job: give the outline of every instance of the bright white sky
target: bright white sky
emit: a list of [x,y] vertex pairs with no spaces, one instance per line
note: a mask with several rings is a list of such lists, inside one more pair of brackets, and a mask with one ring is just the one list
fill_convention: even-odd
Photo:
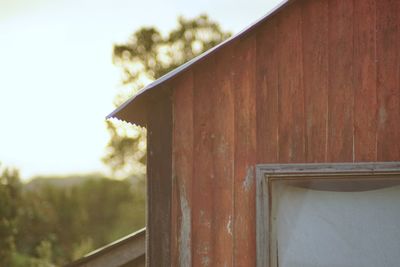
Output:
[[100,159],[108,139],[104,121],[104,117],[113,110],[112,101],[120,81],[119,70],[111,64],[112,43],[125,41],[131,33],[142,26],[155,26],[165,33],[176,26],[176,16],[194,17],[204,12],[222,25],[223,29],[236,33],[262,16],[282,0],[207,0],[203,1],[185,0],[148,0],[144,1],[130,0],[0,0],[0,162],[6,166],[13,166],[19,168],[23,179],[40,174],[62,174],[84,172],[105,171]]

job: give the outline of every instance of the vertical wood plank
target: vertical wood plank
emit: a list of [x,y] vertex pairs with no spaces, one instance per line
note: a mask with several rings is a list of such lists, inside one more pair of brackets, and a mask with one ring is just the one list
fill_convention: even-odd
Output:
[[400,93],[399,89],[400,85],[400,31],[399,26],[400,2],[395,0],[387,0],[385,1],[377,1],[377,64],[378,114],[378,127],[377,150],[377,156],[379,161],[395,161],[400,160]]
[[215,181],[215,176],[214,165],[212,156],[213,150],[213,142],[212,138],[213,132],[213,123],[211,119],[215,115],[213,112],[213,106],[211,102],[213,100],[215,88],[214,83],[216,79],[215,74],[215,61],[212,57],[194,67],[194,73],[194,132],[194,166],[193,189],[192,229],[194,229],[192,233],[192,262],[193,266],[212,266],[214,261],[214,249],[213,244],[214,226],[212,220],[215,201],[212,188]]
[[305,98],[305,162],[326,162],[327,133],[328,99],[328,1],[309,0],[303,2],[302,9],[302,42],[303,64],[303,82]]
[[173,235],[174,239],[174,243],[171,262],[171,266],[179,266],[183,267],[192,265],[191,259],[192,255],[191,249],[192,247],[191,241],[192,231],[191,227],[192,205],[193,155],[193,100],[193,73],[190,71],[183,75],[183,77],[177,81],[173,99],[173,159],[175,187],[174,191],[176,195],[175,200],[176,208],[172,214],[172,218],[176,218],[176,226],[172,225],[175,230]]
[[233,226],[234,242],[234,266],[255,266],[256,260],[255,212],[255,187],[254,166],[256,162],[256,101],[255,72],[256,40],[255,36],[248,36],[238,42],[235,47],[233,69],[232,77],[235,91],[235,154],[234,179],[234,222]]
[[147,178],[148,193],[147,197],[148,201],[148,212],[147,229],[146,233],[148,242],[147,249],[147,261],[148,266],[153,267],[170,266],[170,261],[171,251],[170,247],[171,243],[170,237],[171,233],[171,203],[172,181],[172,114],[171,91],[160,92],[156,99],[152,101],[152,110],[148,114],[148,145]]
[[257,163],[275,163],[278,159],[278,102],[278,71],[277,67],[278,63],[277,50],[279,45],[276,39],[277,33],[276,16],[268,21],[257,30],[256,51],[256,88],[257,126]]
[[[173,140],[172,151],[172,182],[171,205],[171,235],[170,239],[171,243],[170,247],[171,249],[171,266],[178,266],[179,258],[179,237],[180,239],[179,230],[181,227],[181,222],[182,218],[181,209],[179,201],[180,195],[176,173],[175,166],[176,166],[175,157],[176,152],[174,151],[175,149],[174,142],[175,144],[175,125],[173,122],[173,129],[172,136]],[[173,111],[174,109],[175,103],[173,103]],[[174,117],[174,110],[173,112],[173,119]],[[175,95],[175,92],[172,93]]]
[[328,161],[333,162],[352,162],[354,158],[353,151],[353,103],[354,99],[353,78],[353,16],[353,1],[345,0],[331,0],[329,3],[329,84],[328,103],[329,107],[328,114]]
[[213,248],[214,260],[210,266],[232,266],[233,252],[233,189],[234,145],[234,93],[230,77],[230,70],[231,58],[233,53],[231,46],[227,46],[215,55],[216,61],[216,70],[214,74],[216,78],[212,88],[213,92],[212,97],[208,102],[214,107],[213,115],[210,119],[213,124],[213,135],[211,136],[213,145],[211,157],[214,165],[215,175],[213,182],[212,189],[214,197],[212,217],[213,225]]
[[354,161],[376,161],[377,157],[376,146],[377,125],[376,112],[377,108],[376,81],[376,9],[375,0],[354,0],[354,69],[353,67],[354,79]]
[[285,8],[285,12],[280,16],[278,21],[279,65],[279,136],[279,161],[283,163],[300,162],[304,162],[305,146],[305,142],[304,127],[305,123],[304,114],[304,93],[302,79],[303,75],[302,64],[302,48],[301,9],[300,2],[295,2]]

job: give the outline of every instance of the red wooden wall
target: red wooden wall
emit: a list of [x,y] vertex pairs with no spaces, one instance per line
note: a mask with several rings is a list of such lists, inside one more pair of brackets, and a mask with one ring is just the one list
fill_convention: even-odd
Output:
[[173,85],[173,176],[171,256],[171,266],[255,266],[256,261],[255,204],[255,187],[254,166],[258,163],[358,162],[363,161],[400,161],[400,0],[297,0],[284,8],[246,36],[233,42],[183,74]]

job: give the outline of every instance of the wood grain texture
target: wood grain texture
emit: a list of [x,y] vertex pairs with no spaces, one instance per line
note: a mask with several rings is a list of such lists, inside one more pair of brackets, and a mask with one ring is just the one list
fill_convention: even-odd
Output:
[[353,1],[343,0],[329,0],[329,64],[328,123],[328,162],[346,162],[353,161],[354,157],[353,152],[353,104],[354,100],[353,71]]
[[193,115],[194,121],[194,166],[193,189],[192,220],[192,248],[193,252],[192,257],[192,262],[193,266],[212,266],[214,262],[214,250],[213,243],[215,232],[215,226],[213,223],[213,214],[215,201],[213,188],[215,180],[215,172],[213,158],[213,138],[214,133],[213,124],[214,109],[213,105],[214,93],[214,85],[216,80],[215,71],[215,59],[211,57],[194,68],[194,111]]
[[389,161],[400,160],[400,90],[400,49],[400,24],[399,20],[400,8],[400,2],[395,0],[387,0],[383,1],[377,1],[377,63],[377,71],[378,125],[377,156],[379,161]]
[[376,74],[376,0],[354,0],[354,43],[353,70],[354,100],[354,161],[376,161],[377,157],[376,144],[377,136],[377,120],[376,116],[377,106],[376,83],[377,79]]
[[[171,241],[172,255],[180,258],[172,261],[172,265],[189,266],[255,266],[256,256],[254,167],[256,163],[332,162],[400,161],[400,15],[400,2],[388,0],[329,0],[325,1],[304,0],[291,3],[254,30],[193,67],[191,71],[185,72],[177,83],[174,95],[174,174],[176,185],[173,189],[173,213],[177,216],[172,222],[171,231],[175,239]],[[188,217],[184,218],[184,210],[189,210]]]
[[230,46],[215,55],[215,70],[214,74],[216,77],[212,90],[212,99],[209,99],[214,109],[213,115],[210,119],[213,125],[212,146],[212,152],[211,156],[214,165],[215,175],[213,179],[213,187],[209,189],[213,191],[214,199],[212,216],[213,226],[213,249],[214,257],[213,266],[232,266],[233,252],[233,202],[232,200],[233,192],[234,152],[234,93],[230,77],[230,67],[233,52]]
[[305,134],[304,127],[305,123],[304,114],[304,92],[302,78],[303,78],[302,55],[302,48],[301,8],[300,2],[296,2],[286,7],[284,14],[278,18],[278,37],[277,41],[279,45],[278,53],[279,57],[278,73],[279,77],[279,148],[279,162],[303,162],[305,157]]
[[256,260],[256,247],[255,224],[254,220],[255,216],[255,185],[254,168],[256,161],[256,94],[255,77],[256,37],[253,35],[245,38],[236,44],[234,52],[235,57],[232,66],[233,69],[232,76],[235,93],[234,97],[235,101],[235,154],[234,177],[234,218],[233,224],[234,246],[234,262],[233,266],[255,266]]
[[303,65],[303,78],[305,117],[305,162],[322,162],[326,161],[327,140],[328,104],[328,1],[310,0],[303,2],[302,9],[302,43]]
[[175,193],[174,202],[176,206],[173,210],[175,212],[172,217],[172,226],[174,230],[172,233],[173,246],[172,247],[172,257],[171,266],[191,266],[192,250],[192,242],[191,238],[192,234],[191,224],[192,210],[192,194],[193,172],[193,151],[194,147],[193,118],[193,73],[190,71],[175,83],[173,106],[173,112],[174,116],[173,125],[173,174],[175,187],[173,191]]
[[171,243],[171,224],[172,174],[172,107],[170,91],[161,92],[152,102],[153,108],[148,117],[148,128],[147,175],[147,210],[147,247],[146,258],[148,266],[153,267],[170,266],[170,261],[171,251],[170,247]]
[[[171,201],[171,232],[170,230],[171,235],[170,239],[171,245],[170,243],[171,255],[171,266],[179,266],[178,264],[180,256],[179,254],[180,248],[179,243],[180,235],[179,230],[181,227],[182,216],[181,211],[181,207],[179,201],[180,196],[179,187],[179,182],[177,179],[175,168],[175,148],[173,144],[172,161],[172,178]],[[175,129],[173,129],[173,139],[175,139]],[[173,126],[174,128],[174,123]]]
[[257,133],[257,162],[262,163],[270,163],[277,162],[279,149],[278,148],[279,127],[278,118],[278,56],[276,52],[279,45],[276,41],[277,35],[277,26],[275,18],[271,18],[271,20],[267,22],[257,30],[256,41],[257,54],[256,59],[256,105],[257,109],[256,113]]

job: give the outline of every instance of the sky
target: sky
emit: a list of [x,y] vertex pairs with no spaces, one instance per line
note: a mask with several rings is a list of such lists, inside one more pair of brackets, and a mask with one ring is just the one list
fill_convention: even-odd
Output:
[[148,0],[144,1],[128,0],[0,0],[0,164],[19,168],[23,180],[38,175],[59,175],[75,173],[106,172],[106,168],[101,161],[108,138],[104,117],[114,109],[112,102],[120,83],[120,70],[112,64],[111,56],[113,44],[125,42],[131,33],[143,26],[156,26],[164,35],[176,26],[176,18],[180,15],[190,18],[206,12],[212,19],[220,23],[223,29],[236,33],[257,20],[278,4],[281,0],[206,0],[202,1],[186,0]]

